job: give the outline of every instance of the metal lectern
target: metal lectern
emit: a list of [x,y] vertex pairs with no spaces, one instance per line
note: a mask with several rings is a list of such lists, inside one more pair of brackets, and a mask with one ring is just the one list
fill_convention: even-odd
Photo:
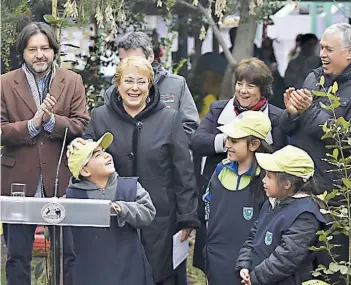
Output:
[[[84,199],[48,198],[20,197],[8,196],[0,196],[0,222],[11,224],[44,225],[49,225],[54,226],[54,236],[61,236],[62,226],[93,227],[110,227],[110,205],[111,201],[107,200]],[[55,238],[54,243],[50,242],[53,250],[53,262],[52,285],[59,285],[62,277],[60,260],[62,256],[62,240]],[[60,280],[57,280],[57,272],[59,272]],[[55,232],[58,228],[58,233]]]

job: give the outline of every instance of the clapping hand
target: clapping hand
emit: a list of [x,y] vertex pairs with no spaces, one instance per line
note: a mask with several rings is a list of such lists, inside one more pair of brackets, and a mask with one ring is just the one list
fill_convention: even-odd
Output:
[[56,98],[52,96],[49,94],[47,94],[47,95],[40,107],[44,112],[43,118],[43,122],[46,123],[49,121],[53,113],[53,109],[57,102]]
[[284,95],[284,101],[286,108],[291,115],[295,115],[299,113],[303,113],[305,111],[311,106],[312,102],[312,96],[310,92],[306,89],[295,90],[295,88],[290,88],[288,89],[287,89]]

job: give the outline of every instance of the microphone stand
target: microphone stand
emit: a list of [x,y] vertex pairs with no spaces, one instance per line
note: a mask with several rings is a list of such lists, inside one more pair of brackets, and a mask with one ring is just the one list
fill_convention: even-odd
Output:
[[[53,240],[51,244],[52,260],[52,272],[51,285],[59,285],[63,284],[63,245],[62,226],[53,225]],[[62,147],[61,146],[61,151],[57,168],[54,185],[54,198],[58,198],[59,176],[59,171],[66,143],[68,128],[66,127],[65,129]]]

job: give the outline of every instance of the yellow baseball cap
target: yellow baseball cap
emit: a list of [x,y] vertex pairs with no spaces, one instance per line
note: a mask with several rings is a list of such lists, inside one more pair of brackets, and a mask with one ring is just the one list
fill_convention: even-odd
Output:
[[76,148],[72,150],[68,158],[68,166],[74,178],[78,179],[80,172],[80,171],[89,161],[95,149],[100,146],[105,150],[106,149],[110,146],[113,141],[113,135],[107,131],[97,142],[93,141],[87,141],[86,144],[79,146],[79,148]]
[[314,163],[312,159],[306,152],[299,148],[289,145],[271,154],[261,153],[256,153],[256,158],[258,163],[260,167],[268,171],[277,172],[282,172],[303,178],[306,180],[314,175]]
[[238,139],[250,136],[254,136],[261,139],[265,139],[269,133],[272,129],[270,120],[267,115],[260,111],[245,111],[237,116],[231,123],[223,126],[217,127],[220,131],[229,137]]

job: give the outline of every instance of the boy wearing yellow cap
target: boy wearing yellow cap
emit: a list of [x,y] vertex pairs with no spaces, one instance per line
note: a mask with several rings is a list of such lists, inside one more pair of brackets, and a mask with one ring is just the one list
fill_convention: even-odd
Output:
[[207,243],[204,250],[206,262],[206,274],[210,285],[241,285],[241,280],[235,273],[235,263],[242,245],[245,241],[265,199],[265,195],[261,181],[263,174],[255,159],[255,152],[271,152],[269,145],[265,140],[271,130],[271,123],[267,115],[262,112],[252,111],[246,111],[237,116],[231,123],[218,128],[227,136],[225,145],[227,149],[227,158],[217,165],[216,169],[212,176],[204,197],[207,225]]
[[[72,275],[73,285],[108,285],[112,284],[127,285],[133,284],[150,285],[154,284],[151,270],[137,232],[137,228],[148,226],[155,216],[156,210],[147,191],[137,182],[137,178],[129,178],[119,177],[115,171],[112,156],[105,151],[113,141],[113,135],[107,132],[97,142],[89,141],[78,149],[73,149],[70,153],[68,160],[69,168],[73,176],[68,187],[66,194],[67,198],[90,199],[102,199],[111,201],[111,206],[115,216],[111,216],[111,228],[72,227],[74,250],[76,254]],[[81,218],[84,219],[84,213]]]
[[261,285],[292,285],[299,284],[312,278],[311,272],[313,268],[313,254],[308,248],[317,243],[316,232],[321,229],[326,222],[320,211],[319,207],[311,195],[318,194],[313,178],[314,172],[314,164],[311,158],[304,150],[291,146],[287,146],[273,154],[265,154],[257,153],[256,156],[259,166],[267,171],[263,181],[264,188],[269,199],[263,206],[258,218],[250,232],[250,236],[242,247],[237,261],[236,270],[240,275],[244,284]]

